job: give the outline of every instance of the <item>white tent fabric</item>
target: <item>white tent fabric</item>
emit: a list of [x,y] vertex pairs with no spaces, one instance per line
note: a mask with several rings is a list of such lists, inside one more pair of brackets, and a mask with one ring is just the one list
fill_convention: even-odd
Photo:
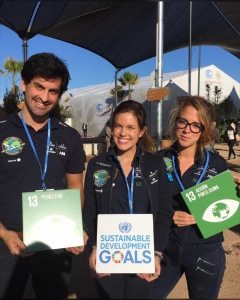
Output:
[[[63,96],[63,105],[64,99],[69,98],[69,93],[71,96],[67,104],[70,105],[73,117],[73,124],[81,134],[82,132],[81,126],[84,121],[88,124],[88,134],[91,136],[102,136],[105,134],[104,129],[106,123],[110,117],[115,100],[109,92],[114,85],[113,83],[107,83],[70,90]],[[206,83],[210,85],[210,101],[215,102],[214,87],[216,86],[221,89],[220,102],[230,96],[237,110],[240,111],[240,83],[236,81],[214,65],[209,65],[200,69],[200,96],[207,97]],[[163,122],[162,126],[163,130],[163,135],[165,135],[167,130],[169,113],[176,103],[178,96],[186,96],[188,93],[188,72],[185,70],[163,74],[163,86],[169,87],[169,95],[163,101]],[[153,135],[156,136],[156,103],[151,104],[146,99],[147,90],[154,85],[153,80],[151,75],[146,77],[141,78],[137,84],[133,86],[132,99],[142,102],[148,114],[148,125]],[[193,69],[191,74],[192,78],[192,94],[197,96],[198,84],[198,69]],[[127,92],[123,100],[128,100]]]

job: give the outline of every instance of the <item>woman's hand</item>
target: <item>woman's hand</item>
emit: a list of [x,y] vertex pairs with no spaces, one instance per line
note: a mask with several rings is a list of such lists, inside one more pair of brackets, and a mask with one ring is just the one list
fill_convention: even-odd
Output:
[[96,255],[97,249],[95,245],[92,249],[91,253],[89,257],[89,264],[92,276],[95,277],[103,277],[111,275],[108,273],[96,273]]
[[238,186],[239,188],[240,184],[240,176],[238,175],[233,175],[234,181]]
[[180,211],[175,211],[173,216],[173,220],[175,224],[179,227],[182,227],[191,225],[196,224],[196,222],[193,215],[190,214],[186,212]]
[[158,278],[160,274],[161,270],[161,267],[159,258],[155,256],[155,273],[138,273],[137,276],[149,282],[150,282]]

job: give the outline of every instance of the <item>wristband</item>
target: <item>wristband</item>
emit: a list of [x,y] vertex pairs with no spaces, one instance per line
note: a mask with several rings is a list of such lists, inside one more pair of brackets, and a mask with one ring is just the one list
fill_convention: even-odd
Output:
[[155,251],[154,254],[157,259],[158,257],[158,259],[160,263],[163,259],[163,255],[162,252],[158,251]]

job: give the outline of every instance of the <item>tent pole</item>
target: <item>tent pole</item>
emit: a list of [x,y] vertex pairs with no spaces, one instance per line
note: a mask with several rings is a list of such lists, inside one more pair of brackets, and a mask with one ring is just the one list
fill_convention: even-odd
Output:
[[198,55],[198,97],[200,94],[200,75],[201,61],[201,46],[199,46],[198,50],[199,48]]
[[22,41],[23,55],[23,61],[26,62],[28,55],[28,45],[27,40],[25,37]]
[[116,69],[115,70],[115,77],[114,75],[115,79],[115,107],[117,107],[118,99],[117,83],[118,78],[117,80],[118,72],[122,69],[118,68]]
[[191,96],[191,78],[192,60],[192,1],[190,1],[189,4],[189,37],[188,60],[188,95]]
[[[163,1],[158,1],[158,15],[157,32],[156,53],[156,79],[155,83],[156,87],[160,87],[162,86],[163,78],[162,71],[163,73],[163,66],[162,62],[163,54],[163,9],[164,9],[163,5],[164,5]],[[160,143],[162,139],[162,102],[160,99],[157,104],[157,135],[156,140],[158,149],[160,149]]]

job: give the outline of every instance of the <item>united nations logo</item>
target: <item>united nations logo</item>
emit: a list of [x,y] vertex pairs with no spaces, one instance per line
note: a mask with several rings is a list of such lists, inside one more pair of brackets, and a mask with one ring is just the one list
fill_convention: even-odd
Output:
[[95,172],[93,176],[94,182],[94,183],[97,187],[101,187],[106,184],[107,181],[109,177],[109,175],[108,171],[104,170],[99,170]]
[[22,152],[23,147],[25,144],[20,138],[16,137],[9,137],[5,139],[2,144],[2,153],[6,153],[8,155],[16,155]]
[[213,78],[213,72],[211,70],[207,69],[205,72],[206,78],[211,79]]
[[102,103],[98,103],[96,106],[96,110],[97,114],[101,114],[103,111],[104,107]]
[[119,224],[119,228],[120,232],[125,233],[127,233],[131,231],[132,227],[131,223],[125,222],[123,222]]

